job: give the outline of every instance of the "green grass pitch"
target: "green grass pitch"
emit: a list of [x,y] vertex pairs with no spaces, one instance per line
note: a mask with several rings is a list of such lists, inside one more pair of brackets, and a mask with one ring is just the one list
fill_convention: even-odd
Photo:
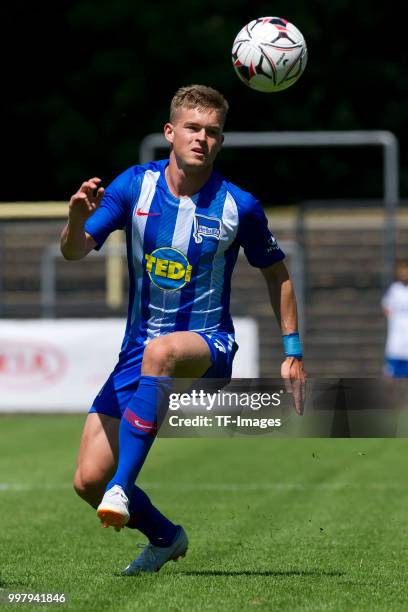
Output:
[[[407,465],[408,451],[405,439],[274,439],[260,436],[234,439],[158,439],[139,479],[155,503],[172,519],[183,524],[190,537],[190,548],[185,560],[167,564],[160,573],[129,578],[118,573],[137,554],[136,543],[145,539],[129,529],[118,533],[100,528],[94,511],[76,497],[70,485],[84,415],[60,416],[0,416],[0,500],[1,518],[0,541],[0,588],[15,592],[65,592],[70,600],[63,610],[105,611],[160,610],[166,611],[195,610],[337,610],[407,610],[408,504]],[[4,609],[45,609],[21,604],[17,606],[4,605]]]

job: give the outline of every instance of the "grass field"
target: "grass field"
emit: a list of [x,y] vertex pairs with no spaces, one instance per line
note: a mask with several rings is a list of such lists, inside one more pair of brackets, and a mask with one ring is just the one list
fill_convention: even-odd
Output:
[[[190,551],[183,561],[166,565],[159,574],[126,578],[118,573],[136,554],[135,544],[144,540],[135,531],[125,530],[120,533],[100,529],[94,512],[76,497],[70,485],[83,416],[0,416],[0,504],[2,524],[0,535],[0,588],[17,592],[65,592],[70,602],[63,609],[88,611],[173,610],[407,610],[408,502],[407,468],[408,450],[405,439],[274,439],[263,437],[232,439],[211,439],[157,440],[139,480],[157,505],[174,520],[184,525],[190,537]],[[7,608],[44,609],[20,604]]]

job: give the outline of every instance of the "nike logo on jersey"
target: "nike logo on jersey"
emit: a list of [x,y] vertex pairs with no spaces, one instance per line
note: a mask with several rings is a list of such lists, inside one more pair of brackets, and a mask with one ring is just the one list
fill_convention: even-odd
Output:
[[160,216],[161,213],[156,213],[144,212],[139,208],[137,208],[136,213],[137,216]]

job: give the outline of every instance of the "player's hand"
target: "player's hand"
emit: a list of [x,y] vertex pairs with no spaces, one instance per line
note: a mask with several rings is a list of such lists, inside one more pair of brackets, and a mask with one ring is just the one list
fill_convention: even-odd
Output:
[[93,214],[93,213],[99,206],[104,194],[104,188],[100,186],[101,178],[95,177],[84,182],[76,193],[72,195],[69,204],[69,217],[71,221],[84,221]]
[[305,398],[306,382],[307,375],[304,369],[302,360],[295,357],[287,357],[283,362],[281,366],[281,375],[284,381],[287,393],[292,393],[295,411],[299,415],[303,414]]

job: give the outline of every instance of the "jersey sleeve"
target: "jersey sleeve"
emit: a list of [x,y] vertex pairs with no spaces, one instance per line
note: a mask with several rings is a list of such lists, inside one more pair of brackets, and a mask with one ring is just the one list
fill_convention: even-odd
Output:
[[253,198],[245,208],[240,219],[240,224],[238,238],[241,245],[243,246],[245,254],[250,264],[255,267],[264,268],[284,259],[285,255],[279,246],[276,239],[268,227],[268,222],[262,207],[258,200]]
[[131,202],[132,178],[132,174],[129,169],[116,178],[107,188],[103,198],[99,207],[87,220],[85,224],[85,231],[93,237],[97,244],[95,248],[96,250],[100,249],[109,235],[114,231],[125,227]]

